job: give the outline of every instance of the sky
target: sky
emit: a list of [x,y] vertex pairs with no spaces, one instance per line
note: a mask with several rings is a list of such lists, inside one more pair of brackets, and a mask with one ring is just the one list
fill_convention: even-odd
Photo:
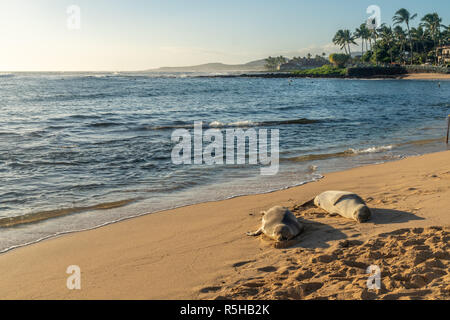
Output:
[[[395,11],[403,7],[419,16],[412,25],[418,24],[421,17],[427,13],[438,12],[446,25],[450,24],[450,0],[319,0],[94,0],[0,0],[0,71],[133,71],[168,66],[181,66],[215,62],[238,64],[264,58],[270,55],[303,56],[309,52],[315,54],[324,52],[329,53],[339,51],[330,41],[338,29],[354,29],[368,18],[367,6],[378,5],[381,10],[381,21],[390,24]],[[80,9],[80,23],[77,29],[77,13],[67,11],[73,4]]]

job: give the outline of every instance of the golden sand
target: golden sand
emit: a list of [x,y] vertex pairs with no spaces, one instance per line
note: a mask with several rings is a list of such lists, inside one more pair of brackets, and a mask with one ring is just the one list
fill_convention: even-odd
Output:
[[[68,235],[11,251],[0,256],[0,298],[5,299],[210,299],[218,298],[307,299],[317,298],[334,299],[449,299],[450,285],[449,229],[450,217],[450,150],[384,164],[372,165],[330,174],[320,181],[273,193],[240,197],[223,201],[205,203],[148,215],[89,231]],[[275,205],[288,206],[306,226],[305,232],[288,248],[276,248],[270,240],[249,237],[244,234],[258,228],[261,220],[260,212]],[[361,224],[311,208],[305,210],[299,205],[311,199],[320,192],[333,189],[352,191],[361,195],[373,210],[373,218],[370,222]],[[366,269],[370,264],[380,267],[382,286],[380,290],[368,290]],[[78,265],[81,269],[81,290],[68,290],[66,268],[71,265]]]
[[450,80],[450,74],[430,73],[412,73],[414,74],[409,74],[400,77],[401,79],[414,80]]

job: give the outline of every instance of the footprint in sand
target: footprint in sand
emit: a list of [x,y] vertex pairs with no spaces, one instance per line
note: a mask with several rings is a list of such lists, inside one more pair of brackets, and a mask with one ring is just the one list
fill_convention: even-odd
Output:
[[[222,298],[282,299],[429,299],[448,300],[450,296],[450,246],[450,227],[429,227],[421,228],[401,229],[379,235],[366,241],[346,239],[336,243],[332,248],[325,250],[320,249],[291,251],[284,257],[285,263],[276,267],[271,265],[250,271],[260,272],[260,279],[246,277],[240,281],[229,281],[230,285],[225,285],[220,292]],[[373,264],[379,265],[381,272],[381,289],[375,292],[367,290],[367,267]],[[222,287],[205,287],[202,292],[214,292]],[[295,253],[296,266],[292,261]]]
[[277,271],[277,268],[273,266],[265,266],[267,267],[258,268],[257,270],[261,272],[273,272]]
[[255,282],[251,282],[243,283],[242,286],[243,286],[251,288],[256,288],[264,286],[265,282],[261,281],[253,281]]
[[311,282],[307,283],[303,283],[295,287],[291,288],[289,288],[287,292],[281,292],[285,294],[287,298],[298,299],[303,299],[308,296],[315,292],[321,288],[322,288],[324,284],[323,283],[315,282]]
[[238,262],[233,264],[232,267],[237,268],[238,268],[245,265],[256,261],[254,260],[250,260],[248,261],[244,261]]
[[221,287],[216,286],[214,287],[207,287],[200,289],[200,292],[203,293],[209,293],[216,292],[222,289]]

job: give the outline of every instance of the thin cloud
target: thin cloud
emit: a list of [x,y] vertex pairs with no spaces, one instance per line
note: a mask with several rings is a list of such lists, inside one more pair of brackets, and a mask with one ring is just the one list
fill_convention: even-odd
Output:
[[[300,56],[305,56],[309,53],[314,56],[317,55],[322,55],[323,52],[327,55],[334,53],[338,53],[343,52],[340,47],[332,43],[329,43],[324,45],[312,45],[307,47],[292,51],[283,51],[271,55],[281,55],[289,57]],[[360,46],[356,45],[351,45],[352,52],[357,52],[361,51]]]

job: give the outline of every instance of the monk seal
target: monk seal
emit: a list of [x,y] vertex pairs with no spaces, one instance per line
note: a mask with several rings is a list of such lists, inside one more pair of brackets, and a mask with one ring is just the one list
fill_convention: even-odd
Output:
[[366,204],[362,198],[356,194],[351,192],[341,191],[326,191],[315,197],[314,202],[316,206],[321,208],[331,214],[338,214],[344,217],[348,218],[353,219],[359,222],[364,222],[368,221],[371,217],[371,211]]
[[304,229],[303,225],[299,223],[293,213],[286,208],[280,206],[276,206],[265,212],[263,212],[262,224],[260,229],[255,232],[250,232],[246,235],[253,236],[257,236],[263,233],[270,238],[277,241],[287,241],[292,239],[299,235]]

